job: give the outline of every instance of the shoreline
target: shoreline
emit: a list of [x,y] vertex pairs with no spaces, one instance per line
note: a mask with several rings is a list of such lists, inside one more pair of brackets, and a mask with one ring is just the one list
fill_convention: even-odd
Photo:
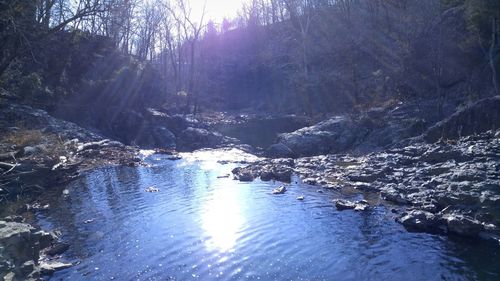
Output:
[[[407,230],[485,239],[500,246],[500,195],[496,189],[500,184],[500,130],[493,130],[445,142],[425,143],[417,138],[403,145],[362,155],[332,154],[293,158],[263,158],[259,150],[236,142],[228,143],[222,135],[219,142],[205,142],[204,135],[210,141],[215,133],[191,128],[186,140],[192,139],[198,142],[197,147],[209,143],[211,147],[237,149],[257,156],[244,166],[233,169],[235,180],[250,181],[259,178],[264,181],[275,180],[289,183],[293,174],[298,175],[304,184],[346,192],[369,193],[396,215],[398,220]],[[73,123],[54,118],[44,111],[20,105],[12,105],[1,108],[4,117],[0,119],[0,126],[5,128],[0,145],[1,167],[2,171],[0,195],[7,204],[3,204],[1,212],[4,218],[0,220],[0,240],[9,245],[6,260],[10,261],[0,265],[0,269],[7,274],[3,278],[33,278],[28,280],[40,280],[41,274],[48,274],[72,265],[61,260],[61,254],[70,246],[59,239],[57,233],[33,227],[36,223],[35,213],[51,207],[50,203],[37,200],[41,194],[75,180],[84,172],[107,166],[139,166],[144,164],[139,147],[128,146],[83,128]],[[331,203],[340,210],[351,209],[362,211],[373,206],[363,200],[358,202],[339,200]],[[173,149],[155,149],[155,153],[170,154],[173,161],[182,157]],[[30,255],[16,255],[18,251],[29,251]],[[22,237],[31,237],[26,244]],[[55,256],[46,254],[51,251]]]

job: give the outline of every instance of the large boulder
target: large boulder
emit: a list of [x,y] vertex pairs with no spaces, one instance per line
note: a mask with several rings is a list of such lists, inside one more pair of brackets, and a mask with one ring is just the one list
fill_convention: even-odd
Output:
[[208,131],[209,130],[198,128],[189,127],[183,131],[178,135],[177,139],[178,145],[178,149],[183,150],[194,150],[202,148],[213,148],[223,143],[224,137],[220,134]]
[[295,155],[293,151],[287,146],[282,143],[278,143],[270,146],[266,151],[266,156],[273,158],[291,158],[295,157]]
[[291,149],[296,156],[307,156],[331,153],[336,153],[344,151],[352,147],[353,144],[360,134],[366,134],[367,132],[362,128],[356,128],[356,123],[348,117],[338,116],[309,127],[303,128],[291,133],[281,134],[278,138],[278,142]]
[[[406,139],[418,136],[423,133],[427,126],[427,121],[419,115],[419,107],[414,104],[399,104],[395,106],[389,106],[385,108],[375,108],[366,112],[353,116],[336,116],[309,127],[303,128],[293,132],[279,135],[278,139],[278,143],[288,147],[293,153],[288,155],[298,157],[351,152],[358,153],[366,153],[379,151],[401,142]],[[279,148],[282,150],[283,146],[279,147],[270,147],[269,150]],[[277,156],[270,155],[272,158]]]
[[178,126],[174,126],[170,117],[164,113],[151,109],[150,109],[142,113],[130,110],[125,112],[120,113],[112,124],[112,134],[127,144],[133,144],[145,148],[159,148],[176,149],[176,138],[173,132],[169,129],[171,125],[176,128],[184,126],[181,124]]
[[156,147],[165,148],[175,149],[176,147],[176,138],[174,134],[168,129],[164,127],[160,126],[153,126],[151,129],[151,133]]
[[461,137],[480,133],[500,128],[500,96],[494,96],[494,97],[483,99],[469,106],[458,111],[449,117],[429,128],[424,135],[424,139],[428,142],[435,142],[441,139],[457,139]]

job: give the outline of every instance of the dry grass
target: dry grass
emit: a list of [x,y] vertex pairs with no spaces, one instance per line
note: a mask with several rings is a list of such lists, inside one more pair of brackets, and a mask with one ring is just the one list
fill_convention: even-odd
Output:
[[12,145],[16,145],[18,147],[32,146],[37,145],[43,143],[44,139],[42,132],[39,130],[20,130],[9,134],[5,137],[3,141]]
[[17,131],[10,133],[4,136],[1,142],[6,143],[10,145],[14,145],[18,148],[29,146],[36,146],[40,148],[42,153],[39,156],[45,159],[52,159],[56,160],[59,159],[59,156],[65,156],[68,152],[63,142],[58,135],[54,134],[47,134],[39,130],[24,130],[22,129]]

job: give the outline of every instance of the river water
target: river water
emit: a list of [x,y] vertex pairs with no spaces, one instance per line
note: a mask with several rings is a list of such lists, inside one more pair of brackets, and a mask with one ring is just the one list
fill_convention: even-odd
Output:
[[[318,188],[293,182],[284,195],[271,195],[272,189],[280,186],[279,182],[261,182],[243,183],[225,177],[237,164],[219,164],[216,160],[235,159],[243,156],[225,152],[185,154],[183,160],[171,161],[161,155],[152,155],[146,158],[151,167],[113,167],[93,171],[68,186],[69,195],[60,197],[47,212],[37,215],[42,227],[62,230],[63,239],[72,245],[63,257],[77,265],[54,274],[50,280],[498,280],[500,276],[499,248],[486,243],[421,233],[410,233],[394,221],[393,214],[384,207],[376,206],[365,212],[337,211],[331,201],[344,195],[331,191],[317,192]],[[144,190],[152,185],[160,191],[150,194]],[[296,200],[299,195],[306,197],[304,201]],[[362,195],[352,194],[348,196],[358,198]]]

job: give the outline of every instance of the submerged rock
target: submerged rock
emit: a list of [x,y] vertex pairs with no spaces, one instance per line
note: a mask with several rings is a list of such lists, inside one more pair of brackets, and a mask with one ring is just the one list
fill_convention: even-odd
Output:
[[160,191],[159,189],[153,186],[146,188],[145,191],[151,193],[155,193]]
[[54,273],[55,271],[64,269],[74,266],[70,263],[66,263],[57,261],[44,261],[40,263],[40,269],[43,274],[47,274],[49,275]]
[[273,189],[272,194],[284,194],[287,190],[288,189],[284,186],[281,186],[275,189]]

